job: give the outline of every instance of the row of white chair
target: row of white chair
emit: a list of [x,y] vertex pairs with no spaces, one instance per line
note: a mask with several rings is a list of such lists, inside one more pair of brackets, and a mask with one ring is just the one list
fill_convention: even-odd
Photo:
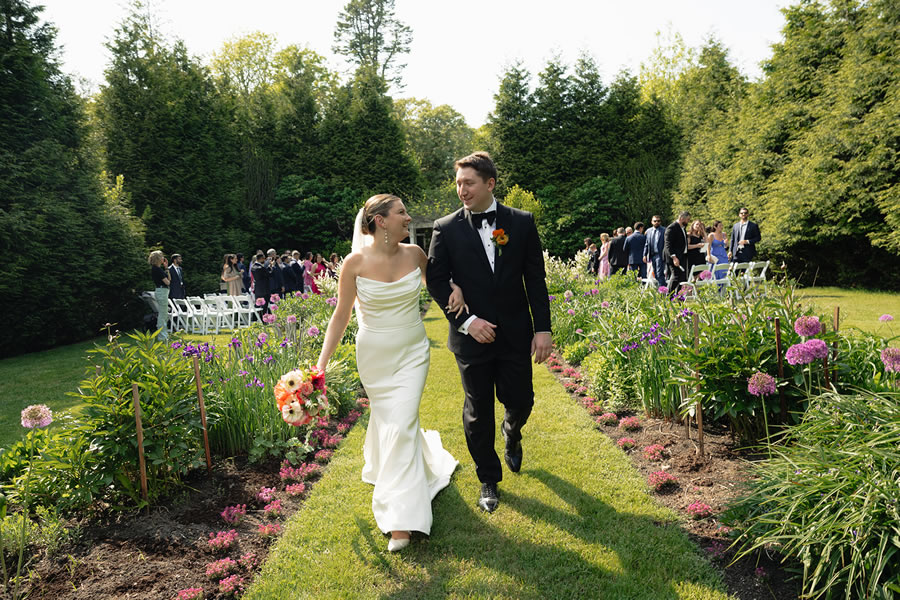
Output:
[[170,330],[179,330],[203,334],[213,333],[218,334],[220,330],[227,329],[233,330],[244,326],[248,326],[255,320],[260,320],[259,313],[250,295],[234,296],[208,294],[203,297],[193,296],[183,299],[169,299],[169,318]]
[[[715,285],[722,289],[727,289],[739,296],[758,291],[766,292],[767,280],[766,276],[770,261],[752,261],[751,262],[731,263],[712,265],[694,265],[689,272],[687,281],[680,284],[686,298],[695,298],[697,289],[702,286]],[[709,270],[711,276],[703,280],[700,275]],[[720,278],[720,273],[725,273]]]

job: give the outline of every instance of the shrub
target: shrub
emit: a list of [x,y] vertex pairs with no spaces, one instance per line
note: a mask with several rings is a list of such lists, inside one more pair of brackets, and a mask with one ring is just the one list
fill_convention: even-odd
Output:
[[897,466],[900,462],[900,395],[893,393],[861,393],[850,395],[827,393],[813,399],[802,421],[786,433],[779,443],[767,445],[772,457],[753,464],[746,493],[729,508],[728,515],[741,530],[739,557],[773,546],[786,556],[803,562],[803,594],[814,597],[828,593],[848,597],[891,598],[898,585],[897,575],[900,571],[897,525],[900,520],[900,488],[896,484]]

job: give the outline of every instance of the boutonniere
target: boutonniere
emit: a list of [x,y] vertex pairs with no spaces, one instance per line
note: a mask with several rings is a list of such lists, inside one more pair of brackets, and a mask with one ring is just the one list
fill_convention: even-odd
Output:
[[502,255],[502,246],[505,246],[509,240],[509,236],[506,234],[504,229],[500,228],[492,232],[491,240],[498,249],[498,255]]

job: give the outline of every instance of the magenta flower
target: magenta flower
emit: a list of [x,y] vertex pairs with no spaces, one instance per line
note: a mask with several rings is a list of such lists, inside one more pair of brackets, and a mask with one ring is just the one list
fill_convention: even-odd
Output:
[[618,418],[615,414],[611,412],[607,412],[599,416],[595,419],[597,423],[611,426],[617,424]]
[[619,428],[628,431],[632,431],[639,430],[641,427],[640,419],[635,416],[621,418],[619,422]]
[[887,372],[893,372],[895,373],[900,372],[900,348],[890,347],[882,349],[881,358]]
[[262,318],[263,322],[267,324],[271,324],[275,322],[276,318],[275,315],[271,314],[266,314],[262,316]]
[[220,531],[215,534],[210,533],[208,542],[209,546],[213,551],[222,552],[229,550],[232,546],[236,544],[238,538],[238,534],[236,530],[232,530],[228,531]]
[[315,326],[311,326],[307,331],[307,335],[311,337],[316,337],[320,334],[320,330]]
[[36,404],[26,407],[21,413],[21,425],[27,429],[42,428],[49,426],[53,421],[51,408],[43,404]]
[[664,471],[651,472],[647,479],[649,486],[658,492],[664,489],[677,486],[678,485],[677,478],[669,473]]
[[658,292],[661,294],[666,294],[670,291],[669,290],[667,286],[659,286],[658,288]]
[[204,596],[204,592],[202,587],[200,588],[186,588],[181,590],[177,593],[176,600],[202,600]]
[[299,291],[295,291],[297,292],[294,292],[294,297],[297,298],[301,298],[303,294]]
[[218,587],[221,594],[227,597],[238,597],[243,593],[245,584],[244,578],[235,574],[221,580]]
[[796,333],[802,337],[807,338],[817,335],[821,330],[821,324],[817,316],[801,316],[794,322],[794,329]]
[[576,313],[576,311],[575,310],[570,308],[567,312],[570,316],[574,316]]
[[271,294],[269,299],[270,303],[276,303],[280,301],[281,299],[278,293],[274,294]]
[[294,315],[288,315],[286,319],[286,322],[292,324],[297,322],[297,317]]
[[892,315],[888,314],[884,314],[880,316],[878,320],[881,322],[886,322],[893,321],[894,319]]
[[700,273],[699,278],[700,280],[705,281],[711,279],[713,273],[709,270],[705,270]]
[[264,487],[257,493],[256,497],[259,502],[266,503],[271,502],[275,497],[275,493],[276,491],[274,487],[266,488],[268,487]]
[[632,438],[626,437],[618,439],[617,444],[621,449],[626,450],[630,450],[636,446],[636,441]]
[[258,307],[264,306],[265,304],[265,299],[260,297],[256,299],[255,304]]
[[246,505],[244,504],[237,505],[226,507],[221,514],[221,517],[228,523],[234,525],[239,524],[242,519],[246,514]]
[[258,532],[262,537],[267,538],[276,536],[280,533],[281,529],[281,525],[277,523],[262,523],[258,525]]
[[602,301],[601,304],[601,308],[609,308],[610,304],[608,301]]
[[695,519],[700,519],[708,517],[712,514],[712,510],[710,506],[702,502],[697,501],[691,504],[687,508],[687,512],[691,514]]
[[222,579],[237,570],[238,564],[233,558],[224,558],[207,564],[206,569],[206,576],[212,579]]
[[827,356],[828,352],[827,346],[823,340],[813,338],[805,342],[794,345],[788,348],[785,356],[790,365],[809,364],[817,360],[823,359]]
[[645,459],[652,461],[660,461],[667,456],[666,448],[659,444],[654,444],[645,447],[643,450],[643,455]]
[[575,331],[576,334],[581,334],[583,333],[583,329],[579,328],[578,327]]
[[290,484],[285,487],[285,491],[288,495],[292,496],[296,496],[301,495],[305,492],[306,487],[304,483],[293,483],[295,484]]
[[326,298],[326,303],[332,307],[336,306],[337,302],[337,298],[335,297],[331,297],[327,299]]
[[748,380],[748,391],[751,395],[759,397],[774,394],[776,390],[776,385],[774,377],[762,372],[755,372]]
[[304,300],[308,299],[309,298],[309,294],[304,292],[304,293],[301,294],[301,298]]

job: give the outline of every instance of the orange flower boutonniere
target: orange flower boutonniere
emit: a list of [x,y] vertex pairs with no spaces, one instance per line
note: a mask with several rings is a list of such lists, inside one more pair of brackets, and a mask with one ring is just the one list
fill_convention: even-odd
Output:
[[498,249],[498,254],[502,255],[502,246],[505,246],[509,242],[509,237],[506,233],[504,229],[500,228],[492,232],[491,240]]

